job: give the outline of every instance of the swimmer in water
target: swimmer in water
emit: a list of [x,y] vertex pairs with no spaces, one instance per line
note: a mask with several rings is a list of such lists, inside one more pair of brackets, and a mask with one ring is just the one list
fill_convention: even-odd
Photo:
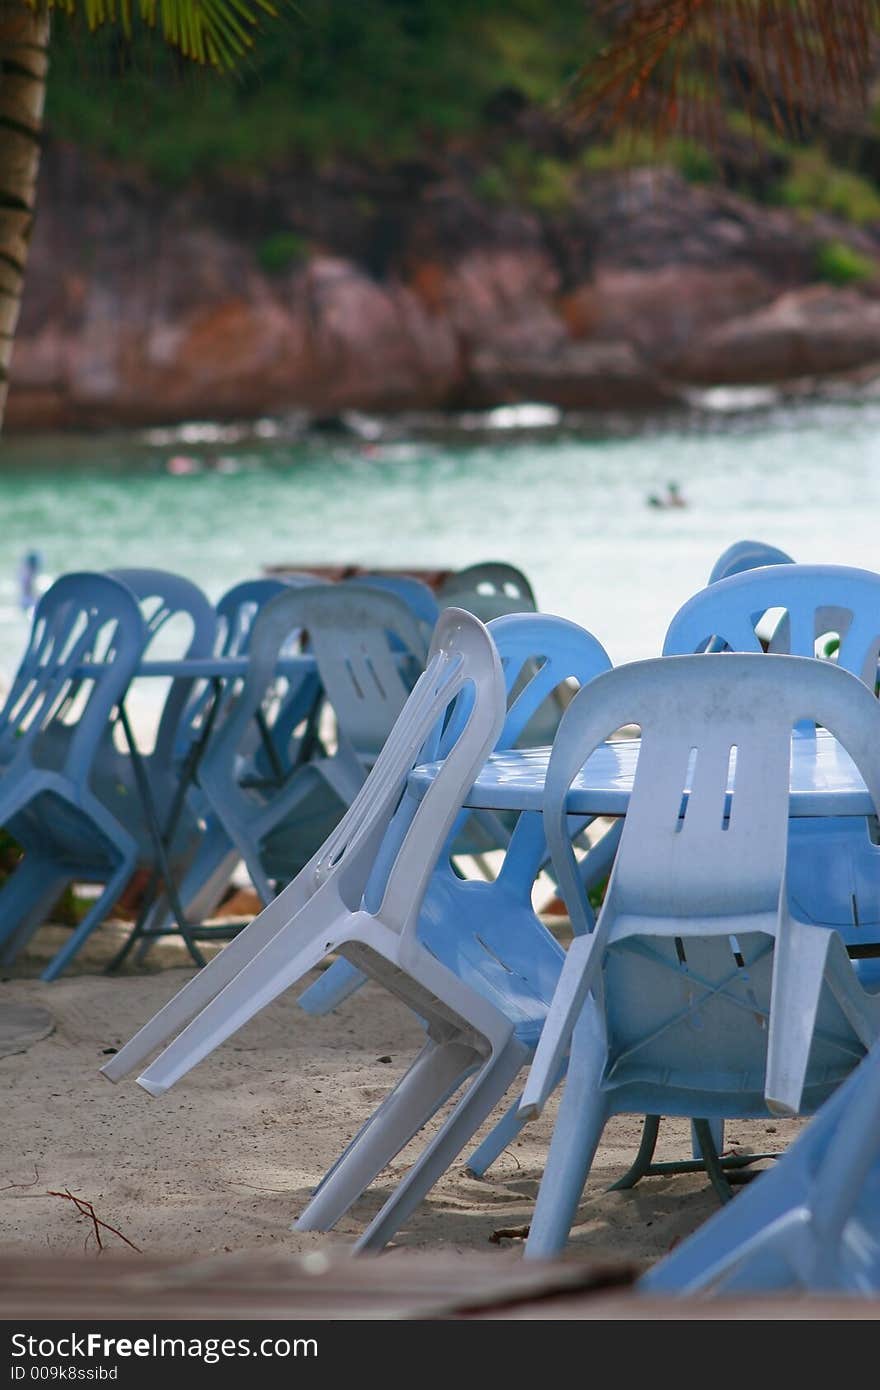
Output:
[[39,575],[43,558],[37,550],[31,550],[22,558],[18,571],[19,605],[23,613],[29,613],[34,607],[40,595]]
[[670,509],[687,507],[687,503],[681,494],[679,484],[670,481],[667,485],[667,493],[664,499],[654,493],[647,498],[647,506],[658,509]]

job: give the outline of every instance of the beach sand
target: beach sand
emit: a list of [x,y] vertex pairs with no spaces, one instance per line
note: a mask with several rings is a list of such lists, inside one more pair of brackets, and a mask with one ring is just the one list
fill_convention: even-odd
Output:
[[[102,926],[67,977],[48,985],[33,977],[62,939],[63,928],[42,928],[29,952],[0,982],[0,1001],[42,1005],[54,1015],[55,1031],[0,1063],[6,1094],[0,1151],[0,1251],[65,1252],[96,1250],[93,1224],[61,1192],[91,1202],[98,1218],[121,1234],[102,1230],[105,1246],[127,1251],[123,1237],[151,1256],[191,1257],[210,1253],[273,1250],[290,1253],[350,1246],[421,1149],[416,1138],[330,1235],[289,1230],[321,1175],[395,1082],[420,1045],[422,1034],[408,1010],[371,983],[330,1016],[314,1019],[298,1009],[293,995],[279,999],[159,1099],[149,1097],[131,1078],[114,1086],[99,1074],[100,1065],[191,976],[181,945],[170,940],[154,950],[147,966],[112,977],[99,973],[124,936],[123,926]],[[606,1191],[632,1161],[640,1134],[640,1118],[625,1116],[610,1121],[579,1209],[566,1256],[626,1259],[649,1265],[717,1209],[717,1201],[702,1174],[651,1177],[629,1192]],[[466,1174],[464,1152],[398,1234],[395,1246],[486,1252],[522,1247],[522,1238],[498,1233],[522,1230],[529,1222],[555,1113],[553,1102],[481,1180]],[[802,1121],[729,1122],[726,1140],[731,1147],[777,1151],[787,1146]],[[689,1124],[665,1120],[657,1158],[689,1158]]]

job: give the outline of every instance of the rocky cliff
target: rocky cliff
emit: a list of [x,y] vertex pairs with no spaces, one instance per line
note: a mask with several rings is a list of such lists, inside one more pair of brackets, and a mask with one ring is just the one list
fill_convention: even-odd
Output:
[[691,384],[789,381],[880,366],[880,295],[871,276],[845,288],[821,281],[821,248],[843,244],[869,265],[880,251],[880,228],[758,204],[721,187],[689,183],[669,169],[582,174],[562,206],[547,210],[482,198],[452,162],[403,164],[383,173],[352,165],[317,173],[297,168],[251,181],[217,182],[171,194],[148,180],[53,141],[46,151],[7,419],[8,428],[48,429],[251,416],[302,408],[324,415],[348,407],[371,411],[476,406],[531,399],[581,409],[654,407],[679,400]]

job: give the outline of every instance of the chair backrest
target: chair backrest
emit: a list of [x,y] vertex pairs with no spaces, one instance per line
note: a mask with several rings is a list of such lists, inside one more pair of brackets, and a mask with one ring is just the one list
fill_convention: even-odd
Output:
[[429,587],[421,581],[411,576],[368,573],[343,582],[349,587],[366,587],[392,593],[404,601],[419,621],[423,624],[429,641],[440,611],[436,598]]
[[489,630],[499,648],[508,694],[508,713],[499,743],[500,748],[552,743],[562,714],[573,693],[566,682],[573,679],[579,688],[612,665],[602,644],[586,630],[565,619],[549,615],[519,613],[499,617],[489,622]]
[[[121,568],[108,571],[111,576],[128,587],[138,600],[146,623],[148,650],[163,630],[178,617],[184,617],[192,626],[186,650],[175,654],[190,659],[207,657],[213,654],[217,623],[214,607],[200,588],[185,577],[161,570],[148,568]],[[168,766],[174,758],[178,733],[195,684],[193,680],[173,680],[170,685],[159,721],[154,748],[154,755],[159,765]]]
[[[600,642],[584,629],[566,619],[547,614],[516,613],[493,619],[487,627],[498,649],[504,676],[508,708],[504,725],[496,745],[498,749],[509,749],[521,744],[525,733],[547,734],[542,738],[526,742],[552,743],[563,709],[558,693],[572,679],[580,688],[599,674],[611,668],[611,661]],[[440,757],[447,742],[457,736],[460,724],[466,712],[466,702],[463,696],[453,713],[436,749],[425,751],[430,758]]]
[[408,605],[394,594],[347,584],[314,587],[299,594],[301,625],[308,634],[309,649],[314,653],[325,696],[336,714],[339,741],[351,749],[362,763],[371,759],[382,746],[407,699],[418,674],[424,667],[427,650],[425,633]]
[[[39,763],[39,739],[52,734],[60,723],[64,728],[62,768],[74,781],[88,774],[97,748],[138,664],[147,635],[138,603],[126,587],[106,575],[82,572],[64,575],[41,597],[35,609],[28,645],[0,714],[0,759],[9,769],[17,762]],[[94,664],[95,674],[84,675],[82,668]]]
[[282,578],[261,577],[243,581],[228,589],[216,603],[218,654],[224,657],[233,657],[244,655],[247,651],[254,622],[267,602],[289,587]]
[[463,569],[448,577],[438,591],[438,600],[441,607],[456,605],[472,612],[484,622],[511,613],[537,611],[537,604],[530,583],[524,574],[515,567],[503,562],[484,562]]
[[781,564],[754,569],[715,582],[692,597],[672,619],[664,642],[663,655],[678,655],[703,651],[712,643],[739,652],[760,652],[764,647],[756,629],[769,614],[780,613],[773,636],[773,650],[801,656],[816,657],[818,640],[831,633],[839,637],[836,663],[860,676],[873,690],[880,647],[880,576],[870,571],[838,566]]
[[[317,679],[336,713],[339,739],[351,761],[362,769],[362,755],[381,748],[410,692],[399,670],[400,656],[391,650],[391,634],[395,634],[413,661],[423,668],[425,648],[417,621],[401,600],[387,593],[338,585],[317,585],[281,591],[264,606],[250,634],[248,673],[225,694],[224,715],[202,757],[200,780],[216,800],[224,800],[230,812],[236,804],[245,812],[253,801],[237,782],[236,761],[251,732],[252,726],[275,676],[278,658],[293,633],[304,635],[318,667]],[[287,750],[276,746],[277,755],[285,767],[292,765]],[[287,718],[287,703],[283,703],[277,719]],[[312,686],[306,681],[300,687],[309,695]],[[276,744],[275,725],[270,732]]]
[[746,539],[732,543],[715,561],[708,580],[709,584],[738,573],[756,568],[778,564],[790,564],[795,563],[792,557],[782,550],[763,542]]
[[[640,724],[642,735],[637,771],[614,867],[577,987],[578,998],[603,999],[610,1051],[602,1089],[614,1109],[710,1117],[800,1112],[816,1108],[864,1055],[869,1010],[841,943],[821,928],[802,927],[788,916],[785,875],[791,731],[802,719],[819,720],[835,734],[862,774],[875,804],[880,805],[880,704],[855,676],[832,665],[803,657],[716,654],[662,658],[618,668],[593,680],[565,712],[551,758],[545,788],[545,829],[556,875],[577,936],[589,922],[589,909],[566,828],[565,802],[569,788],[592,750],[622,723]],[[834,987],[823,988],[825,954],[833,956]]]
[[509,563],[488,561],[475,564],[464,568],[447,577],[439,591],[443,599],[458,591],[468,592],[474,590],[506,594],[510,598],[527,598],[534,608],[536,600],[530,582],[522,571]]
[[[415,935],[425,890],[465,797],[497,738],[505,718],[504,680],[497,651],[487,631],[470,613],[448,608],[439,619],[424,670],[408,698],[364,784],[344,816],[308,864],[276,900],[278,911],[297,910],[317,891],[332,880],[336,892],[351,912],[361,907],[380,914],[384,924],[403,934]],[[400,805],[401,834],[389,833],[389,825],[400,804],[408,774],[422,754],[424,745],[463,690],[471,690],[468,714],[447,754],[442,770],[417,806]],[[374,868],[383,849],[383,872],[377,876]],[[392,855],[385,853],[386,834],[394,846]],[[366,902],[368,882],[373,892]]]
[[566,800],[570,786],[591,753],[621,725],[636,724],[642,729],[637,771],[609,889],[617,913],[676,920],[683,931],[691,918],[706,935],[729,931],[725,916],[778,912],[784,881],[788,821],[791,730],[802,719],[819,721],[837,737],[858,767],[874,800],[880,807],[880,706],[863,684],[833,664],[795,657],[726,654],[668,657],[630,664],[599,676],[577,695],[561,721],[546,778],[544,819],[547,841],[575,932],[590,928],[590,915],[566,826]]

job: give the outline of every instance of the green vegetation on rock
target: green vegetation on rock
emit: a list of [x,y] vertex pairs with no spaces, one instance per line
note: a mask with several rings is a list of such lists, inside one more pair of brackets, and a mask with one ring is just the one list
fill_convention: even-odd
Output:
[[295,267],[307,258],[309,246],[307,239],[293,231],[281,231],[265,238],[257,248],[257,259],[262,269],[269,274],[281,274]]
[[880,220],[880,192],[872,181],[851,171],[835,167],[820,149],[809,149],[795,154],[792,160],[790,172],[780,185],[779,200],[790,207],[827,212],[858,225]]
[[817,274],[819,278],[837,286],[859,283],[872,279],[876,275],[877,267],[873,260],[863,255],[844,242],[833,241],[825,243],[818,249],[816,263]]

